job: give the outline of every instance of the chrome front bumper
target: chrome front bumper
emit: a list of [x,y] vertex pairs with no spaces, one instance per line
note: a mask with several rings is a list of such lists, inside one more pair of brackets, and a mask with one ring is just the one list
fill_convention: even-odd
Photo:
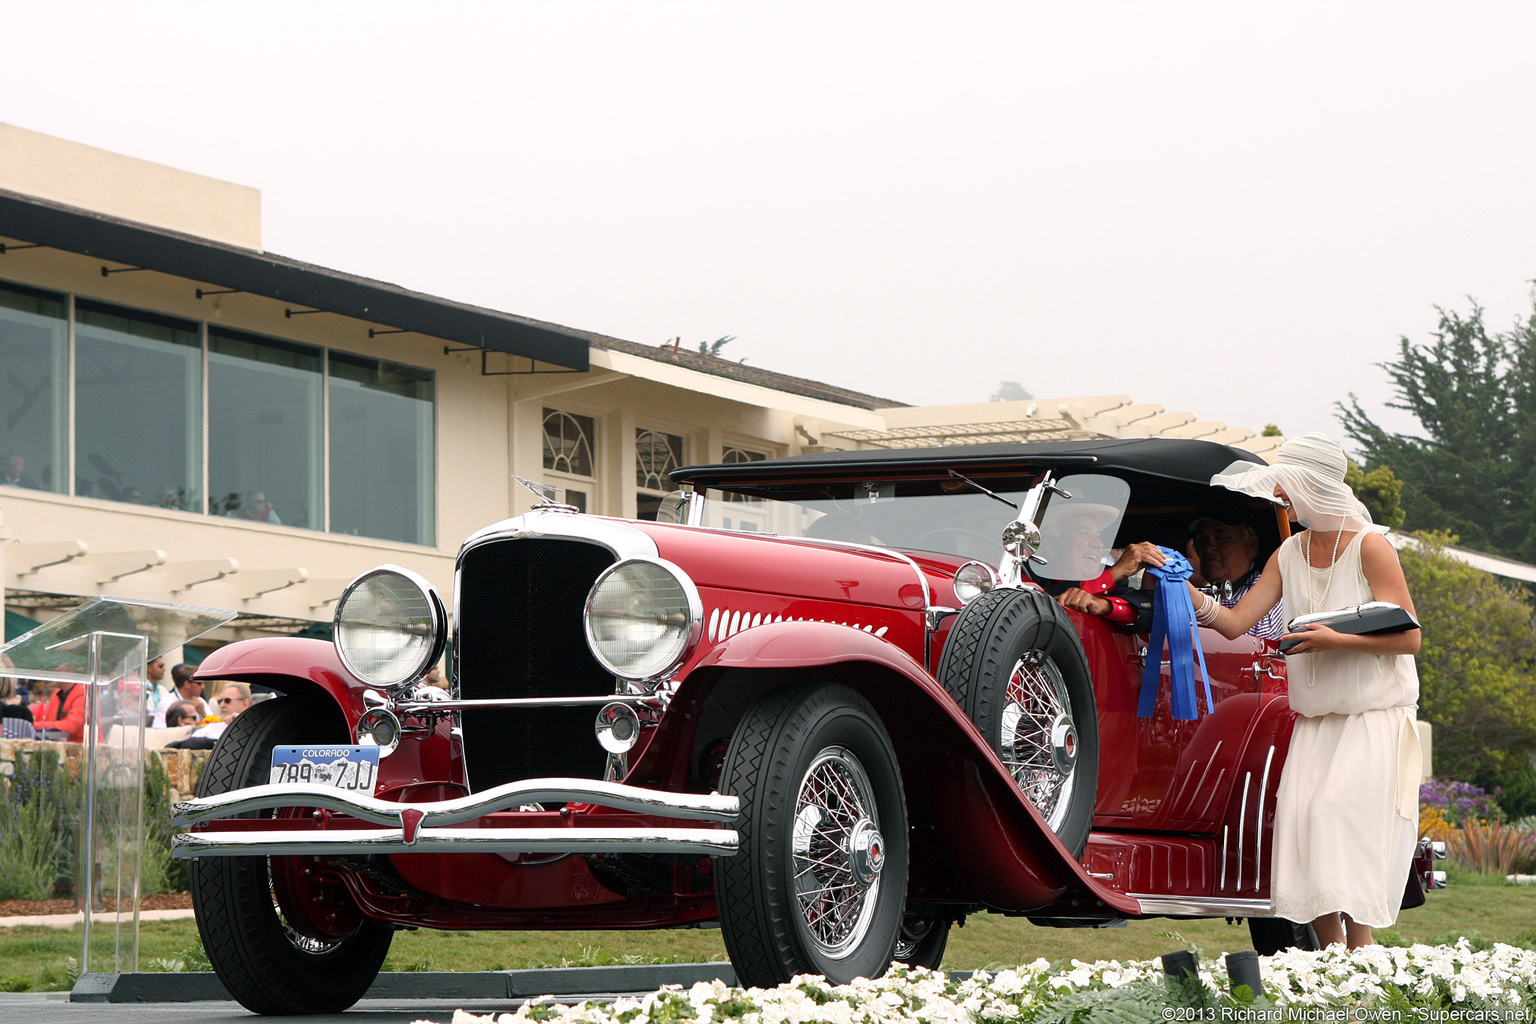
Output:
[[449,827],[533,803],[582,803],[670,818],[731,823],[740,815],[738,797],[676,793],[584,779],[550,778],[511,783],[457,799],[413,804],[387,801],[330,787],[298,784],[262,785],[215,796],[178,802],[173,808],[172,826],[180,828],[254,811],[296,806],[339,813],[388,828],[376,829],[349,828],[300,830],[282,828],[294,819],[262,819],[273,827],[225,832],[180,832],[172,836],[174,857],[336,854],[350,850],[363,853],[451,852],[540,853],[613,853],[638,852],[718,855],[735,853],[740,839],[735,829],[716,828],[530,827]]

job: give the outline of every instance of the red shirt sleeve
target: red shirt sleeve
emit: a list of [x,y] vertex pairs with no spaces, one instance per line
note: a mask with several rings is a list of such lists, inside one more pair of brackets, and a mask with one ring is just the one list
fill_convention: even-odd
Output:
[[1137,621],[1138,610],[1125,599],[1109,594],[1118,585],[1107,567],[1100,576],[1080,584],[1081,589],[1090,594],[1102,597],[1109,601],[1111,608],[1110,612],[1102,617],[1111,622],[1122,625],[1132,625]]

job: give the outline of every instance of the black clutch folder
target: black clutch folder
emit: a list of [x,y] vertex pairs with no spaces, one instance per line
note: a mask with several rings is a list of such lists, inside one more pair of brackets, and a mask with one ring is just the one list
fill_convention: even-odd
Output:
[[[1357,635],[1372,635],[1397,632],[1420,628],[1420,624],[1407,610],[1388,602],[1369,602],[1337,610],[1297,616],[1288,623],[1287,632],[1297,632],[1303,627],[1315,624],[1324,625],[1338,632]],[[1289,640],[1280,642],[1279,652],[1284,654],[1302,641]]]

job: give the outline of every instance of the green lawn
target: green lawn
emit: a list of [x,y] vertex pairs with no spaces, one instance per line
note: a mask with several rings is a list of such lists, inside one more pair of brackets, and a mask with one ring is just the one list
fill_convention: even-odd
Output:
[[[403,932],[396,935],[386,970],[479,970],[631,962],[726,960],[718,929],[635,932]],[[944,966],[957,969],[1010,966],[1042,957],[1049,960],[1146,959],[1179,948],[1197,948],[1207,956],[1251,946],[1246,927],[1218,920],[1180,921],[1165,919],[1135,922],[1118,929],[1045,929],[1021,920],[982,913],[952,933]],[[1476,941],[1497,941],[1536,946],[1536,888],[1453,871],[1450,889],[1429,894],[1427,906],[1404,913],[1385,939],[1408,942],[1443,941],[1463,934]],[[61,989],[69,987],[67,958],[79,956],[81,937],[78,926],[72,929],[28,928],[0,929],[0,990]],[[192,920],[144,923],[141,930],[141,970],[164,969],[153,960],[180,960],[189,969],[200,969],[201,948]]]

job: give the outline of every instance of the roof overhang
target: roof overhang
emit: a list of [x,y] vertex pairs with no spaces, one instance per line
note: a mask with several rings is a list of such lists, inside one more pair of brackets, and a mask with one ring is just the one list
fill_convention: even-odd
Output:
[[589,369],[587,340],[554,325],[462,304],[278,256],[140,224],[10,192],[0,191],[0,236],[226,288],[486,350],[511,354],[577,371]]

